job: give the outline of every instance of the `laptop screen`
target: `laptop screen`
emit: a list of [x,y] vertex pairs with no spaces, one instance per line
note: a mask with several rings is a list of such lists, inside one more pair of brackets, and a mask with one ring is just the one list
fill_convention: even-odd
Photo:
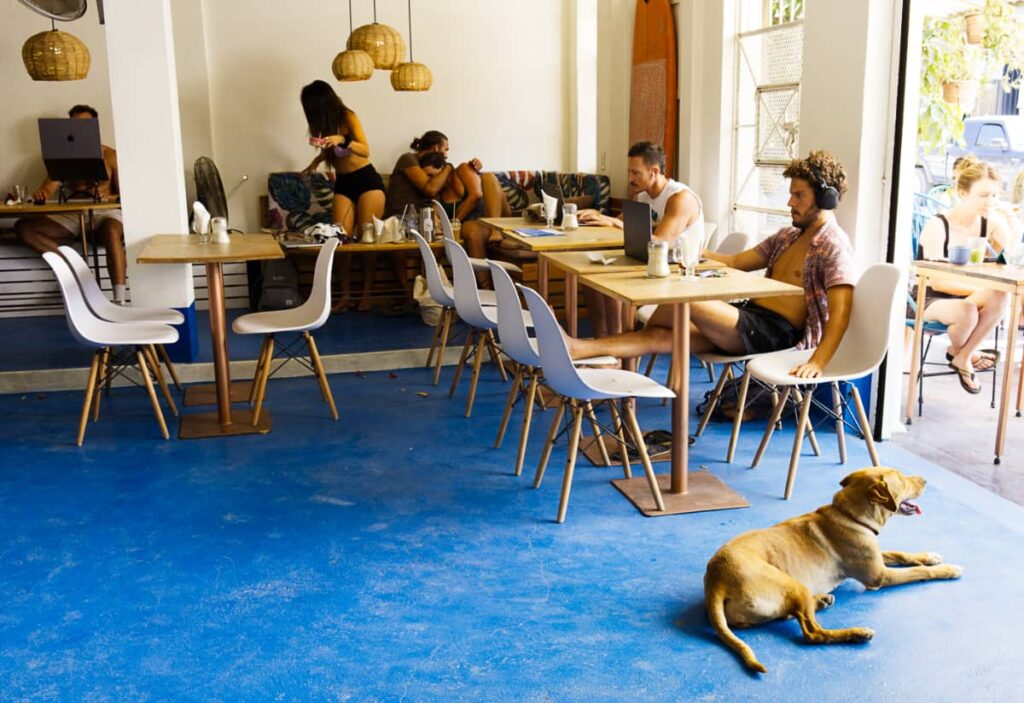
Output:
[[649,204],[632,201],[623,201],[623,229],[624,247],[626,256],[637,260],[646,263],[648,258],[648,252],[647,248],[652,236],[652,230],[651,209]]

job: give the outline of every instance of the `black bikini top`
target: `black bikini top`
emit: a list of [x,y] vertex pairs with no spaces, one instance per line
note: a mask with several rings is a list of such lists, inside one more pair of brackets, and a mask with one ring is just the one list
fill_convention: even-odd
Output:
[[[945,215],[940,214],[936,216],[942,221],[944,226],[945,236],[943,247],[943,256],[948,258],[949,240],[950,232],[949,223]],[[983,217],[981,219],[980,232],[980,238],[987,238],[987,218]],[[918,259],[923,259],[923,248],[919,245]]]

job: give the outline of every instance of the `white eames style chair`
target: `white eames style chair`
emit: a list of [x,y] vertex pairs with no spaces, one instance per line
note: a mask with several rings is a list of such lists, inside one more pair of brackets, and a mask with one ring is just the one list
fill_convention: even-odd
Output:
[[[106,362],[115,348],[134,347],[134,357],[164,439],[169,439],[168,429],[155,392],[151,373],[156,377],[173,414],[177,416],[177,410],[160,372],[153,345],[175,343],[179,333],[168,325],[150,322],[112,322],[101,319],[88,306],[70,265],[56,252],[44,252],[43,258],[56,275],[64,302],[67,321],[72,334],[81,344],[94,348],[76,439],[77,446],[82,445],[91,409],[94,422],[98,419],[100,396],[99,389],[106,380],[108,366]],[[127,378],[120,367],[117,373]]]
[[[522,305],[514,283],[506,270],[495,262],[488,260],[489,268],[497,297],[498,332],[503,350],[518,366],[507,400],[494,447],[500,449],[514,406],[525,397],[525,411],[515,467],[515,476],[521,475],[525,452],[532,420],[532,413],[543,375],[539,353],[536,339],[530,337],[524,321]],[[591,405],[587,403],[585,409],[606,464],[610,463],[601,436],[601,432]],[[597,357],[573,361],[578,365],[615,365],[618,360],[613,357]]]
[[[789,370],[810,359],[813,349],[789,350],[761,355],[747,363],[747,372],[753,377],[782,389],[782,395],[776,403],[751,466],[758,466],[774,430],[774,426],[790,392],[800,386],[804,387],[784,495],[787,500],[791,497],[805,428],[815,387],[824,384],[832,385],[834,399],[839,395],[838,384],[871,375],[883,359],[888,346],[889,324],[897,300],[896,291],[899,279],[899,269],[891,264],[874,264],[866,270],[855,286],[849,324],[842,340],[821,376],[811,379],[799,379],[789,374]],[[850,383],[861,434],[864,438],[873,465],[878,467],[879,461],[864,408],[856,385]],[[841,460],[845,462],[844,416],[841,403],[837,411],[833,409]]]
[[[495,261],[470,257],[470,261],[475,271],[487,271],[490,263],[494,263],[508,272],[518,274],[520,277],[523,273],[522,268],[509,262],[499,261]],[[450,220],[441,203],[435,200],[432,203],[441,226],[444,239],[455,241],[454,234]]]
[[[498,367],[503,382],[508,380],[494,332],[498,325],[497,308],[483,306],[481,300],[474,271],[469,258],[462,246],[453,240],[445,239],[444,244],[447,257],[452,266],[454,281],[454,296],[456,312],[469,328],[449,392],[449,397],[454,396],[463,370],[469,359],[473,359],[473,372],[465,412],[466,418],[471,417],[485,346]],[[533,326],[528,312],[520,311],[525,325]]]
[[[418,232],[412,231],[411,233],[417,243],[420,252],[429,294],[443,308],[436,324],[432,341],[424,367],[429,368],[433,362],[435,366],[432,384],[437,385],[446,348],[452,336],[457,319],[455,308],[454,289],[442,280],[438,263],[430,246]],[[494,292],[482,290],[479,294],[482,305],[493,307],[496,303]],[[436,352],[436,361],[433,360]]]
[[[58,251],[71,267],[76,277],[87,304],[99,318],[112,322],[150,322],[171,325],[178,325],[184,322],[184,315],[178,311],[171,308],[163,308],[115,305],[104,295],[88,264],[74,248],[63,244]],[[163,344],[154,345],[177,390],[181,390],[181,383]]]
[[[596,403],[620,400],[627,430],[638,452],[657,508],[664,511],[664,504],[631,399],[636,398],[674,398],[673,391],[647,376],[622,369],[596,368],[578,368],[570,357],[563,333],[551,308],[535,290],[520,286],[528,307],[533,317],[541,363],[545,374],[545,383],[566,400],[557,409],[537,471],[533,486],[539,487],[546,469],[547,462],[567,406],[572,414],[568,451],[556,522],[564,523],[575,467],[583,417],[589,407]],[[620,443],[620,451],[626,462],[627,450]],[[624,439],[620,433],[620,442]]]
[[[322,397],[327,404],[334,420],[338,420],[338,413],[320,356],[311,332],[320,328],[330,316],[330,283],[335,251],[339,243],[337,238],[329,237],[322,246],[317,257],[310,296],[302,305],[292,309],[251,313],[236,318],[232,325],[233,331],[238,334],[258,334],[264,337],[250,392],[250,403],[254,404],[253,425],[258,423],[269,377],[290,361],[297,361],[313,372],[318,382]],[[276,339],[276,335],[293,333],[297,336],[287,344],[281,344]],[[309,360],[302,356],[296,348],[300,340],[305,340],[309,354]],[[276,355],[284,358],[277,368],[272,370],[273,363]]]

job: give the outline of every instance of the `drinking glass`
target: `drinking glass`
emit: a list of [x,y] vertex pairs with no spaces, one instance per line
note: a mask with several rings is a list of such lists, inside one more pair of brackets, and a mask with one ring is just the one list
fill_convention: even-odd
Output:
[[17,203],[22,204],[28,202],[28,197],[27,190],[26,186],[22,185],[14,185],[14,193]]
[[684,278],[691,280],[696,279],[696,268],[699,263],[703,241],[702,233],[696,227],[677,238],[677,247],[681,241],[681,256],[679,259],[680,263],[684,270]]

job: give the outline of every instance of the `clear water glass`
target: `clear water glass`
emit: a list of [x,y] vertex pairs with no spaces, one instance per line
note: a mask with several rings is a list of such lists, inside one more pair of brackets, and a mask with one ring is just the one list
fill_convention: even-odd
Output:
[[697,278],[696,273],[696,268],[700,261],[700,257],[703,240],[702,233],[695,230],[691,230],[677,238],[676,246],[681,248],[681,252],[677,254],[678,260],[683,268],[684,272],[684,278],[691,280]]

